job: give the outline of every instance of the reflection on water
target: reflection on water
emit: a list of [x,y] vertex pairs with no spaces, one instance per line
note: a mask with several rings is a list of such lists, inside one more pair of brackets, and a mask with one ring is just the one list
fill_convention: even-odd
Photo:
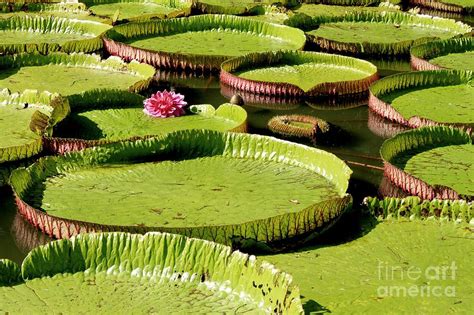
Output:
[[[12,192],[9,188],[3,187],[5,188],[0,188],[0,258],[6,258],[14,261],[20,263],[26,255],[28,251],[24,251],[24,248],[17,246],[15,234],[12,231],[14,225],[16,212],[16,208],[13,197]],[[38,234],[41,233],[38,231],[34,231]]]
[[378,70],[380,76],[383,77],[395,74],[397,73],[411,71],[411,66],[409,60],[389,59],[378,60],[376,59],[368,59],[368,61],[372,63],[376,66],[377,66]]
[[45,234],[38,230],[26,220],[17,212],[14,217],[13,222],[11,228],[11,235],[17,247],[21,253],[26,254],[30,251],[36,247],[43,245],[53,240]]
[[[401,130],[399,125],[376,123],[366,104],[366,99],[353,99],[348,102],[322,101],[305,102],[248,95],[242,94],[246,103],[244,107],[248,113],[249,132],[279,137],[267,128],[268,120],[277,115],[288,115],[295,114],[312,116],[325,120],[341,130],[328,144],[314,144],[303,138],[295,141],[311,146],[315,146],[331,152],[347,162],[354,172],[349,187],[349,191],[354,197],[354,205],[357,206],[366,195],[376,195],[383,176],[381,169],[382,163],[379,153],[379,149],[385,138]],[[29,225],[20,217],[16,215],[11,189],[0,189],[0,258],[7,258],[20,262],[29,250],[37,245],[47,242],[48,238]],[[168,89],[173,89],[177,92],[185,95],[185,100],[190,104],[211,104],[215,106],[228,102],[234,92],[221,87],[217,76],[190,75],[183,72],[177,73],[166,71],[159,71],[156,76],[153,84],[143,95],[148,96],[157,90]]]
[[401,132],[405,131],[410,129],[410,128],[389,120],[375,113],[369,109],[368,112],[368,120],[367,124],[370,131],[379,137],[386,139],[394,136]]

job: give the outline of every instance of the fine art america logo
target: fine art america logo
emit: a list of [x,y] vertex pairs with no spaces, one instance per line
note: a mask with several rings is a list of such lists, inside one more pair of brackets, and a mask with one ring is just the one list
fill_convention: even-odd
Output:
[[[390,265],[385,262],[379,262],[378,267],[378,280],[388,284],[377,287],[377,297],[440,297],[444,296],[449,297],[456,297],[456,287],[452,284],[456,278],[456,273],[457,267],[454,261],[450,264],[444,265],[431,265],[425,268],[420,268],[416,266],[406,267]],[[405,283],[405,285],[396,285],[401,282]],[[406,285],[408,281],[414,284]]]

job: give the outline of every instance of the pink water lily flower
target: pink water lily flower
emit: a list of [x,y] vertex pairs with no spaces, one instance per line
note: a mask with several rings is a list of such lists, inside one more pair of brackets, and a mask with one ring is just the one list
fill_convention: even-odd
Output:
[[165,90],[162,92],[158,91],[149,98],[144,101],[144,113],[152,117],[160,118],[173,117],[177,117],[183,115],[185,112],[184,107],[188,104],[184,100],[184,96],[178,93],[170,91]]

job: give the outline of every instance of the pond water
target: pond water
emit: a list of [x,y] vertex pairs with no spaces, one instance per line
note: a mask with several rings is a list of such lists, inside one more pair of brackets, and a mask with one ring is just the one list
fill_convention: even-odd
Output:
[[[349,191],[354,196],[354,207],[358,209],[363,197],[370,195],[376,195],[383,176],[381,168],[382,162],[379,156],[379,149],[386,136],[397,130],[396,126],[386,122],[375,120],[364,103],[342,104],[333,104],[329,106],[325,104],[288,103],[268,104],[255,102],[251,104],[247,103],[244,107],[248,113],[249,132],[275,136],[267,127],[267,123],[273,116],[280,115],[300,114],[314,116],[329,122],[340,130],[335,138],[330,140],[330,144],[315,144],[308,140],[294,139],[290,140],[330,151],[345,161],[353,171]],[[20,263],[25,256],[33,247],[51,240],[32,227],[16,214],[16,210],[11,190],[7,188],[0,188],[0,258],[7,258]],[[222,89],[216,76],[187,76],[180,74],[165,72],[159,72],[152,87],[142,94],[148,95],[157,90],[168,89],[172,88],[185,96],[186,101],[190,104],[211,104],[216,106],[229,101],[233,91]],[[392,65],[395,70],[382,70],[382,74],[393,73],[410,69],[407,62],[398,62]],[[384,68],[390,67],[390,63],[383,63]]]

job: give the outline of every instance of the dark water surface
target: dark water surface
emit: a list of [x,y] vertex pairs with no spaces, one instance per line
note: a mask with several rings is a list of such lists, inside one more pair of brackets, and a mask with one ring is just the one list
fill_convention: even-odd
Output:
[[[354,103],[327,106],[327,104],[286,103],[270,104],[255,103],[244,106],[248,113],[249,132],[263,134],[272,135],[266,126],[269,119],[276,115],[301,114],[314,116],[325,120],[336,126],[340,132],[325,145],[316,145],[308,140],[290,139],[298,142],[330,151],[347,162],[353,171],[350,187],[350,192],[354,197],[354,205],[357,209],[364,196],[377,194],[377,190],[382,178],[381,168],[382,164],[379,154],[379,149],[385,137],[398,129],[395,125],[379,120],[368,112],[368,108],[364,102],[358,104]],[[21,262],[30,249],[49,240],[46,236],[32,227],[17,215],[11,190],[7,188],[0,188],[0,258],[7,258],[17,262]],[[190,104],[211,104],[216,106],[229,101],[224,95],[231,96],[229,91],[221,88],[217,77],[190,77],[160,71],[157,76],[157,80],[153,87],[143,94],[148,95],[158,89],[171,88],[185,95],[186,101]],[[386,74],[409,70],[408,63],[398,63],[390,70],[383,70],[381,74]],[[387,63],[383,63],[378,66],[387,67]]]

